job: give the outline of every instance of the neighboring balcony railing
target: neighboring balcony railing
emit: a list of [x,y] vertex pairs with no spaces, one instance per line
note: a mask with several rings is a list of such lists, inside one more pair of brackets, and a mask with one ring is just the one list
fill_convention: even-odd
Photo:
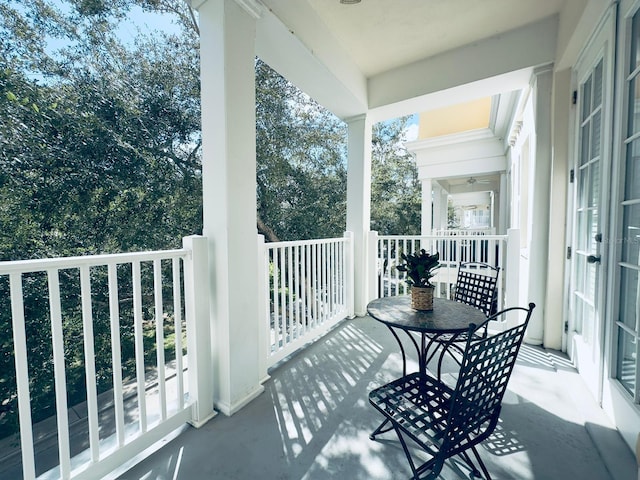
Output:
[[346,232],[345,237],[316,240],[264,243],[263,238],[259,242],[263,251],[264,285],[265,290],[264,313],[267,336],[266,342],[267,348],[265,369],[270,367],[314,338],[324,333],[339,321],[353,316],[353,243],[352,234]]
[[[183,248],[177,250],[6,262],[0,262],[0,286],[3,302],[10,301],[3,320],[11,325],[12,338],[2,340],[12,341],[15,367],[14,393],[3,392],[3,401],[17,404],[23,478],[100,478],[186,422],[193,422],[209,414],[194,393],[211,367],[199,365],[198,326],[193,286],[202,272],[194,258],[194,251],[207,252],[202,238],[186,237]],[[56,434],[59,457],[57,465],[36,466],[34,425],[39,419],[34,417],[40,409],[56,416]],[[87,408],[83,426],[70,421],[68,411],[78,400]],[[81,451],[71,442],[72,428],[86,431],[88,449]],[[208,316],[199,323],[207,330]],[[185,367],[189,351],[189,370]],[[164,346],[170,340],[170,349]]]
[[488,235],[484,233],[474,232],[467,234],[459,229],[453,233],[442,231],[430,236],[380,236],[375,232],[370,232],[369,241],[370,249],[369,256],[370,286],[371,296],[375,298],[409,294],[409,287],[406,281],[406,273],[398,271],[396,267],[402,263],[401,254],[414,252],[424,249],[430,253],[439,252],[441,265],[432,281],[436,286],[434,296],[451,298],[455,284],[460,263],[473,262],[486,263],[501,269],[498,284],[498,301],[499,309],[508,306],[517,306],[520,294],[518,289],[520,253],[519,248],[519,231],[510,230],[508,235]]

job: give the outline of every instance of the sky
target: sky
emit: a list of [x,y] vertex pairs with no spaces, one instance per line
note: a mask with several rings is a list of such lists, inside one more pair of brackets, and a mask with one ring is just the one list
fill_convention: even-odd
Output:
[[[138,33],[149,33],[155,31],[163,31],[169,33],[179,33],[180,27],[171,21],[171,16],[152,12],[147,12],[138,6],[133,6],[128,15],[129,21],[122,21],[117,32],[118,36],[126,43],[133,42]],[[406,130],[406,141],[415,141],[418,137],[418,115],[412,115]],[[52,40],[48,46],[52,51],[64,46],[61,40]],[[67,2],[61,0],[57,0],[52,3],[65,12],[69,6]]]
[[417,140],[419,127],[418,123],[419,117],[416,113],[410,117],[411,118],[406,129],[406,141],[412,141]]

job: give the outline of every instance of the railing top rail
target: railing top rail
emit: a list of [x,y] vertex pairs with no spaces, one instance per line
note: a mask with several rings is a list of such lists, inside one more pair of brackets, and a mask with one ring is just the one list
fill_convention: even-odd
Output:
[[488,240],[502,240],[506,241],[508,237],[507,235],[481,235],[483,236],[475,235],[436,235],[378,235],[378,239],[383,240],[393,240],[397,239],[416,240],[440,240],[444,239],[449,240],[464,239],[479,240],[477,241]]
[[309,245],[318,244],[346,242],[349,239],[345,237],[337,237],[335,238],[316,239],[304,240],[289,241],[273,242],[265,243],[265,248],[277,248],[285,246],[294,246]]
[[175,249],[171,250],[136,252],[124,253],[51,258],[43,259],[36,259],[0,262],[0,275],[6,275],[14,273],[29,273],[45,271],[51,269],[59,269],[76,268],[83,265],[90,266],[101,266],[105,265],[129,263],[133,261],[148,261],[177,258],[187,258],[190,253],[188,249]]

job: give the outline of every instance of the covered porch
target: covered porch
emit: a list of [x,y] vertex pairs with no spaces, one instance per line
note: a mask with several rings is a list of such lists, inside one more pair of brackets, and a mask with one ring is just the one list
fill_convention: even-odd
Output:
[[[123,480],[158,478],[180,479],[217,478],[245,480],[249,478],[298,479],[325,479],[384,480],[409,477],[410,472],[399,443],[391,433],[374,442],[367,437],[382,419],[367,401],[367,391],[399,375],[401,363],[398,347],[387,329],[368,316],[343,322],[320,340],[271,370],[271,379],[265,383],[265,393],[232,417],[219,416],[200,429],[189,428],[176,438],[158,443],[156,453],[142,455],[139,464],[128,470],[123,466],[116,477]],[[623,480],[635,477],[636,463],[617,431],[590,396],[583,382],[563,353],[538,347],[524,345],[504,400],[501,421],[495,433],[479,451],[494,478],[514,480],[576,478],[587,480]],[[448,464],[439,479],[470,478],[464,466]]]
[[[193,0],[199,12],[202,44],[203,236],[185,239],[184,249],[82,259],[9,262],[0,273],[11,292],[24,478],[35,478],[43,472],[33,446],[23,294],[23,278],[38,271],[37,285],[49,295],[55,373],[57,457],[51,477],[192,478],[218,474],[223,478],[405,478],[402,451],[391,442],[372,442],[367,438],[378,418],[367,402],[367,391],[399,373],[398,349],[388,331],[365,316],[367,302],[379,295],[400,293],[401,279],[383,273],[396,257],[381,255],[370,228],[371,125],[375,122],[460,101],[516,91],[524,92],[501,137],[491,138],[492,146],[502,148],[499,165],[486,166],[482,156],[469,174],[487,173],[500,191],[496,241],[506,245],[494,262],[504,267],[502,306],[534,302],[539,305],[504,405],[501,428],[482,454],[497,478],[629,478],[636,466],[629,447],[637,434],[631,422],[620,437],[623,422],[611,425],[598,405],[603,396],[586,388],[566,357],[555,350],[567,349],[568,273],[564,272],[567,238],[567,183],[570,169],[572,68],[594,29],[611,8],[596,1],[550,1],[521,14],[525,21],[492,28],[502,21],[492,20],[466,40],[439,50],[417,51],[400,60],[393,59],[404,47],[398,42],[382,64],[368,63],[375,54],[359,56],[342,48],[359,33],[339,38],[358,15],[353,10],[342,21],[336,6],[323,8],[320,1],[253,0]],[[254,65],[256,55],[345,121],[349,131],[345,237],[267,246],[256,233],[255,102]],[[114,373],[120,370],[118,281],[124,281],[130,294],[136,376],[133,384],[141,411],[130,416],[121,405],[127,383],[113,373],[115,427],[103,428],[93,364],[93,318],[98,308],[92,303],[91,288],[97,270],[110,295],[102,302],[100,314],[110,319]],[[59,276],[62,270],[73,270],[79,287],[84,336],[88,411],[84,458],[69,437]],[[185,330],[188,362],[176,368],[180,386],[173,392],[164,373],[158,375],[158,393],[148,393],[143,328],[152,326],[158,346],[165,340],[161,318],[175,323],[175,331]],[[424,189],[422,236],[430,240],[432,188]],[[159,451],[128,471],[131,452],[139,453],[156,441],[166,444]],[[376,10],[365,19],[379,18],[389,3],[371,1]],[[406,2],[405,18],[429,2]],[[599,360],[610,344],[602,340],[592,346]],[[511,1],[494,1],[496,20]],[[167,363],[160,348],[154,363],[161,372]],[[329,334],[309,347],[309,342],[328,330]],[[459,252],[450,262],[453,269],[462,257]],[[438,173],[431,177],[444,182],[447,173]],[[167,443],[177,428],[183,434]],[[155,322],[143,320],[143,308]],[[409,45],[416,37],[400,37]],[[467,473],[447,471],[453,478]]]
[[[402,368],[399,349],[386,327],[367,316],[343,321],[320,340],[284,360],[270,370],[270,378],[264,385],[266,392],[230,418],[220,415],[199,429],[185,425],[128,462],[118,466],[104,478],[128,480],[165,478],[170,479],[223,478],[228,480],[253,478],[304,479],[339,479],[384,480],[409,477],[410,472],[399,443],[389,434],[374,442],[367,437],[382,419],[366,400],[369,390],[397,376]],[[627,480],[635,476],[636,462],[617,431],[591,397],[585,385],[565,355],[560,352],[524,344],[504,401],[501,421],[495,433],[479,451],[495,478],[515,480],[573,478],[600,480]],[[470,478],[464,467],[448,463],[440,478]],[[20,464],[3,461],[2,478],[21,478]],[[55,445],[37,459],[43,463],[57,461]],[[83,435],[74,435],[77,442]],[[451,364],[445,370],[453,371]]]

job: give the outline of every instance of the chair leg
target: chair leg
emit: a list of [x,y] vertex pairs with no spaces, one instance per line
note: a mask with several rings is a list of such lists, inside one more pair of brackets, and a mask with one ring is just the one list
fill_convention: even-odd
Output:
[[480,456],[475,446],[474,445],[471,449],[478,464],[482,470],[485,476],[485,480],[491,480],[491,477],[484,463],[480,457]]
[[376,435],[390,431],[393,427],[389,426],[391,427],[384,428],[390,421],[387,417],[369,436],[370,440],[375,440]]
[[[394,423],[393,426],[399,439],[412,472],[412,480],[436,480],[444,465],[444,460],[438,456],[434,457],[417,467],[415,464],[405,440],[399,428]],[[420,476],[427,471],[429,472],[427,476],[422,478]]]

